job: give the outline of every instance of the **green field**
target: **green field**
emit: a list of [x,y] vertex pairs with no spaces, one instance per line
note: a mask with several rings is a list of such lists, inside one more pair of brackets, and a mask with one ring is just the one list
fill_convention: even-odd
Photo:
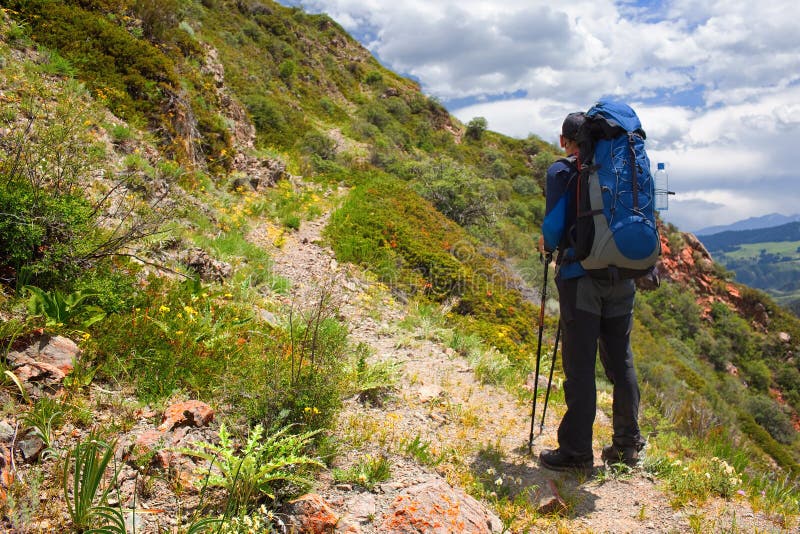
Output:
[[800,241],[794,241],[792,242],[769,242],[738,245],[736,250],[729,252],[717,251],[711,254],[716,257],[737,260],[752,258],[758,258],[763,250],[768,254],[772,254],[800,260]]
[[714,259],[736,275],[737,281],[755,288],[763,290],[770,294],[781,304],[797,313],[800,309],[800,241],[785,241],[783,242],[766,242],[736,245],[735,250],[725,251],[718,250],[711,253]]

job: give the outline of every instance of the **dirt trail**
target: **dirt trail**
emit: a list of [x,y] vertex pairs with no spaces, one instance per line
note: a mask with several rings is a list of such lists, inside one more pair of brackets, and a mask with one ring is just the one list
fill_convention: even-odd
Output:
[[[291,298],[297,303],[308,302],[323,289],[329,290],[354,343],[365,343],[372,348],[373,360],[399,361],[401,371],[397,392],[380,407],[371,407],[351,398],[345,404],[337,431],[343,442],[353,444],[350,450],[341,450],[336,465],[348,466],[364,455],[382,454],[390,458],[392,478],[369,492],[357,486],[335,483],[324,474],[317,490],[335,509],[358,525],[358,531],[369,534],[381,532],[381,521],[400,491],[417,483],[445,479],[454,487],[465,481],[464,470],[494,478],[511,496],[526,491],[538,503],[539,488],[546,488],[552,479],[572,509],[567,518],[541,517],[536,528],[546,532],[691,532],[690,518],[694,513],[704,516],[703,531],[731,531],[731,524],[746,532],[782,532],[779,528],[741,503],[720,501],[709,504],[703,510],[673,509],[658,482],[640,469],[622,478],[555,473],[539,467],[535,459],[541,449],[555,446],[556,409],[551,409],[542,435],[536,438],[532,457],[527,450],[530,409],[501,387],[480,384],[466,360],[444,345],[429,339],[423,327],[410,334],[396,325],[408,314],[407,306],[395,300],[387,289],[353,266],[338,264],[331,250],[321,244],[321,233],[328,221],[328,215],[303,223],[298,231],[286,235],[280,249],[271,244],[269,227],[257,227],[249,237],[272,253],[274,272],[292,281]],[[417,437],[431,444],[431,451],[449,451],[461,461],[431,468],[401,454],[401,444]],[[599,453],[603,443],[595,443],[595,468],[604,473]],[[610,424],[602,412],[598,412],[598,425]],[[484,458],[493,457],[496,471]],[[491,502],[482,503],[491,511]]]

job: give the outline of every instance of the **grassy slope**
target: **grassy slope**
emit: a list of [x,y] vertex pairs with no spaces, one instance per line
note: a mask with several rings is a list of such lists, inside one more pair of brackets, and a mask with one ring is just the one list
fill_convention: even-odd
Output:
[[[140,399],[161,403],[178,389],[241,407],[233,419],[270,422],[285,408],[295,420],[307,422],[306,406],[320,407],[318,426],[325,426],[336,410],[339,387],[326,392],[317,372],[299,378],[285,370],[294,357],[291,332],[279,326],[261,324],[251,308],[260,287],[281,285],[261,274],[268,259],[242,241],[251,217],[273,217],[308,208],[312,196],[281,189],[263,200],[227,191],[234,147],[211,78],[201,71],[204,41],[218,50],[229,89],[245,105],[258,130],[256,153],[280,154],[295,172],[311,176],[321,184],[345,183],[351,190],[326,233],[338,256],[372,270],[397,291],[430,302],[456,302],[449,320],[503,350],[522,378],[531,367],[533,310],[507,282],[512,277],[497,259],[519,258],[535,284],[540,269],[531,253],[541,218],[543,170],[556,154],[539,139],[513,140],[488,131],[473,140],[437,103],[421,95],[416,84],[385,70],[327,17],[309,15],[268,2],[243,3],[244,9],[223,1],[167,3],[162,15],[142,30],[131,15],[132,2],[64,2],[12,2],[24,24],[20,43],[40,42],[62,56],[58,75],[72,74],[86,82],[91,98],[152,133],[163,155],[181,169],[178,184],[212,209],[190,215],[192,232],[172,231],[174,238],[199,244],[238,267],[232,288],[156,282],[127,296],[86,347],[101,376],[117,376],[133,384]],[[766,451],[788,472],[796,472],[799,452],[796,435],[787,430],[785,409],[800,409],[800,379],[789,355],[800,339],[799,323],[760,294],[747,295],[770,312],[772,320],[766,332],[724,307],[702,311],[692,294],[667,286],[639,298],[635,343],[648,408],[642,424],[647,432],[658,432],[653,444],[670,452],[691,446],[692,454],[719,455],[739,467],[742,450],[751,453],[754,481],[769,467]],[[183,124],[165,102],[182,90],[198,121],[197,152],[181,136]],[[146,63],[108,70],[107,63],[90,60],[102,52],[133,54]],[[345,352],[335,320],[326,317],[326,344],[331,362]],[[297,391],[281,404],[260,403],[251,390],[264,388],[267,376],[269,389]],[[47,30],[59,26],[100,36],[77,50],[63,34]],[[116,335],[134,323],[148,333],[133,339]],[[458,225],[453,221],[477,206],[489,207]],[[725,370],[728,362],[740,367],[741,379],[733,379]],[[786,404],[779,408],[769,395],[778,387]],[[255,324],[272,332],[268,340],[253,335]],[[790,346],[776,338],[779,330],[792,334]],[[274,300],[256,304],[283,314]],[[82,286],[82,278],[63,283],[67,290]],[[719,439],[707,440],[709,427]],[[128,361],[115,355],[137,355]],[[222,379],[232,387],[217,387]]]

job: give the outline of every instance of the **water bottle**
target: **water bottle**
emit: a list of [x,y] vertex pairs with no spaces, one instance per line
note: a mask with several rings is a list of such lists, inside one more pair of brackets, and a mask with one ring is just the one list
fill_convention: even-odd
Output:
[[668,181],[668,177],[664,163],[660,162],[657,165],[657,169],[654,175],[655,209],[659,211],[666,211],[668,208],[668,196],[669,192]]

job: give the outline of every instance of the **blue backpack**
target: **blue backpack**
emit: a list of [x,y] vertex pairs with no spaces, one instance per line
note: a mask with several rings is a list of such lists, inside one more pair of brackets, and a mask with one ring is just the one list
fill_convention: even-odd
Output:
[[656,223],[654,207],[654,183],[644,145],[646,135],[636,114],[630,107],[621,102],[601,100],[586,113],[586,119],[579,130],[577,140],[580,149],[579,158],[580,166],[577,187],[577,212],[574,247],[577,259],[591,277],[613,280],[637,278],[651,273],[661,253],[661,245]]

